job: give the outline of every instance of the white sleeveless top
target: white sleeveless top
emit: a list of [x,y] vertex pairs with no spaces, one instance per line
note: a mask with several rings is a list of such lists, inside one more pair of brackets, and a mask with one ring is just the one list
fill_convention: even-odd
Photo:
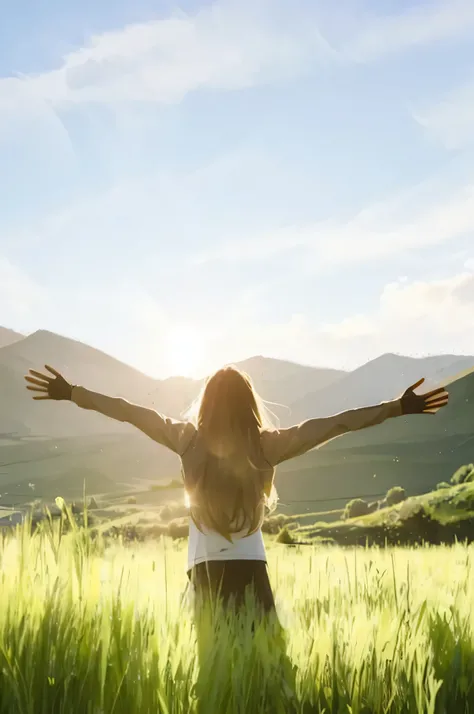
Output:
[[246,535],[247,531],[232,534],[232,544],[222,536],[214,531],[202,528],[203,532],[199,530],[191,517],[189,523],[188,556],[188,570],[201,562],[220,560],[259,560],[266,561],[266,553],[261,528],[250,535]]

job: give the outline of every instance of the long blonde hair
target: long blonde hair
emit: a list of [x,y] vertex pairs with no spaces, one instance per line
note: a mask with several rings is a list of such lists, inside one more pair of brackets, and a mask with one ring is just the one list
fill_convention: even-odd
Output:
[[204,527],[217,532],[231,541],[231,534],[247,529],[250,535],[261,527],[266,512],[276,508],[277,495],[273,482],[274,468],[265,460],[261,445],[261,430],[272,426],[268,411],[256,391],[249,376],[234,366],[227,366],[217,372],[207,380],[200,396],[188,415],[193,413],[202,450],[202,456],[193,469],[191,483],[186,484],[187,495],[191,515],[198,529]]

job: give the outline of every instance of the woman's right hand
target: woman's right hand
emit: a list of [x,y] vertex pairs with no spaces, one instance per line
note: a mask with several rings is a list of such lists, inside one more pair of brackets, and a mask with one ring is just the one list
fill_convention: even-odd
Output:
[[72,387],[62,375],[50,366],[45,365],[45,369],[50,372],[52,376],[33,370],[29,369],[29,375],[25,376],[25,380],[28,382],[27,389],[41,394],[32,398],[36,400],[71,400]]

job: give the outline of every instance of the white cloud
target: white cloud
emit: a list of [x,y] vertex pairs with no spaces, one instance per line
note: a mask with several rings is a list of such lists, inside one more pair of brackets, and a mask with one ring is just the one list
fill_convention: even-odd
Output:
[[213,369],[228,361],[243,359],[254,354],[262,354],[309,364],[352,369],[367,361],[387,352],[399,353],[416,356],[436,353],[473,354],[474,316],[474,272],[466,270],[462,273],[430,281],[408,281],[404,279],[388,284],[384,289],[374,310],[363,314],[349,315],[342,320],[331,324],[318,324],[308,315],[295,313],[287,320],[272,323],[265,320],[260,314],[258,301],[237,319],[228,322],[215,320],[215,336],[204,330],[209,349],[209,366]]
[[402,51],[411,47],[422,46],[445,40],[453,39],[472,34],[474,27],[474,5],[471,0],[443,0],[436,2],[430,2],[415,5],[396,14],[374,18],[362,17],[358,32],[350,39],[342,50],[342,55],[354,61],[363,62],[371,61],[383,55]]
[[218,0],[193,14],[176,12],[168,18],[132,25],[91,37],[86,46],[71,52],[64,57],[61,66],[51,71],[0,80],[0,107],[10,102],[13,95],[20,107],[35,101],[45,110],[49,107],[59,107],[69,103],[93,102],[112,103],[143,101],[167,104],[181,101],[188,93],[201,89],[233,90],[262,84],[305,73],[328,62],[371,61],[383,55],[403,50],[411,46],[424,45],[444,39],[457,38],[474,30],[474,7],[469,0],[445,0],[420,6],[389,16],[374,16],[367,13],[355,13],[351,3],[329,10],[323,2],[301,5],[282,0]]
[[449,149],[456,149],[474,142],[474,81],[471,81],[454,90],[432,105],[418,111],[414,113],[414,119],[427,131],[428,135],[445,145]]
[[396,352],[408,354],[450,353],[473,354],[474,316],[474,272],[467,269],[462,273],[431,281],[398,281],[387,285],[381,294],[378,308],[370,314],[349,317],[339,323],[323,326],[320,331],[326,338],[326,348],[333,354],[350,351],[352,361],[361,362],[385,352]]
[[359,314],[352,317],[344,318],[341,322],[330,324],[323,324],[320,331],[323,335],[327,335],[331,338],[344,340],[348,339],[368,336],[374,334],[375,328],[374,322],[367,316]]
[[[177,13],[170,18],[134,25],[92,37],[88,45],[65,56],[61,67],[56,70],[15,80],[35,97],[59,105],[68,102],[96,102],[151,101],[165,104],[179,102],[188,93],[201,88],[229,90],[252,86],[304,71],[308,57],[325,57],[332,52],[311,19],[291,12],[290,6],[281,1],[221,0],[193,14]],[[6,90],[5,81],[16,81],[11,79],[0,82],[0,97]]]
[[[299,227],[293,226],[224,243],[218,248],[207,253],[200,253],[196,258],[197,263],[215,260],[240,262],[265,259],[269,256],[297,249],[303,251],[304,264],[309,271],[321,271],[329,266],[386,260],[393,256],[443,244],[474,232],[474,184],[468,184],[455,189],[437,186],[424,191],[409,192],[399,200],[391,200],[363,210],[347,222],[327,221]],[[420,203],[415,200],[418,194]]]
[[441,201],[410,210],[407,216],[401,216],[393,223],[381,214],[373,214],[370,210],[361,212],[357,217],[342,227],[336,226],[320,238],[316,236],[313,245],[318,257],[326,263],[367,262],[372,260],[387,259],[394,255],[433,246],[439,245],[474,231],[474,184],[470,184],[444,197]]

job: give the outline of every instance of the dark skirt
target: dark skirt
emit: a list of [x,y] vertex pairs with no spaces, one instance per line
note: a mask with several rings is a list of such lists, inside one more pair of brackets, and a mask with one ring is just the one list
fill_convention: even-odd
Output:
[[[188,571],[189,583],[195,594],[195,621],[197,637],[199,665],[199,674],[196,686],[196,694],[201,703],[201,711],[206,713],[212,710],[208,704],[210,682],[214,682],[217,690],[225,689],[229,708],[225,711],[242,711],[242,688],[238,673],[244,677],[248,687],[250,677],[266,690],[253,696],[264,697],[258,711],[289,714],[294,711],[296,672],[293,664],[287,654],[286,636],[277,615],[266,562],[259,560],[226,560],[200,563]],[[215,599],[223,605],[223,610],[205,607]],[[227,618],[227,614],[239,613],[239,617]]]
[[221,561],[211,561],[200,563],[188,571],[188,576],[196,596],[201,602],[219,598],[225,607],[231,604],[238,608],[242,606],[248,593],[255,598],[256,604],[266,613],[275,613],[275,603],[268,575],[267,565],[265,561],[259,560],[225,560]]

